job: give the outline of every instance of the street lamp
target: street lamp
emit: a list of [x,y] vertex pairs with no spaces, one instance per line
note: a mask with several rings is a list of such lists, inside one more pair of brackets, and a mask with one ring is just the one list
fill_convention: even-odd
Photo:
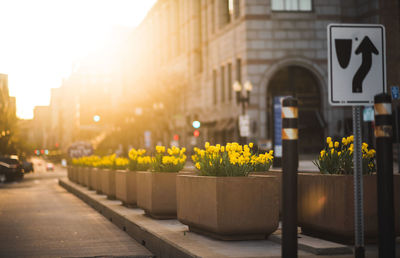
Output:
[[[250,120],[248,116],[247,114],[246,116],[246,108],[250,101],[250,92],[252,91],[253,87],[250,81],[246,81],[244,85],[242,86],[239,81],[235,81],[233,85],[233,89],[236,93],[236,100],[237,104],[241,104],[242,108],[242,114],[239,118],[239,129],[240,135],[242,138],[243,145],[247,142],[247,138],[249,135],[250,127],[249,129]],[[243,89],[246,91],[245,95],[243,95]]]
[[[242,105],[242,115],[245,115],[246,113],[246,103],[248,106],[250,99],[250,92],[252,91],[253,87],[253,86],[250,81],[246,81],[244,85],[242,86],[240,82],[239,81],[235,81],[233,85],[233,89],[236,93],[236,101],[237,103]],[[247,94],[243,95],[242,93],[243,87]]]
[[93,121],[97,123],[98,122],[99,122],[101,118],[100,117],[99,115],[94,115],[93,117]]

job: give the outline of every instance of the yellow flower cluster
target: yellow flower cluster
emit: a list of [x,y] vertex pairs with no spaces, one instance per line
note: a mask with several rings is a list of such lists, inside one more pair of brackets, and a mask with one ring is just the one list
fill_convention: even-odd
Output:
[[75,165],[90,167],[106,168],[111,169],[126,169],[129,162],[127,158],[120,157],[116,157],[115,153],[114,155],[110,155],[101,157],[95,155],[82,157],[81,158],[73,159],[72,162]]
[[129,151],[128,155],[131,160],[135,160],[139,157],[144,155],[146,152],[147,151],[143,149],[139,149],[137,150],[133,148]]
[[144,156],[144,155],[146,152],[147,151],[143,149],[139,149],[137,150],[133,148],[129,151],[128,157],[129,155],[129,170],[134,171],[143,171],[147,170],[150,166],[151,162],[151,157],[149,156]]
[[205,142],[205,149],[194,148],[195,154],[191,156],[196,168],[200,171],[202,175],[223,176],[245,176],[252,171],[267,171],[272,163],[273,157],[273,152],[262,154],[254,154],[252,151],[253,143],[243,146],[235,142],[229,143],[224,147],[219,144],[211,146],[209,142]]
[[271,150],[270,149],[269,153],[261,154],[258,156],[254,155],[251,157],[251,161],[250,161],[252,165],[263,164],[271,163],[273,160],[273,151]]
[[[162,146],[156,146],[156,154],[152,157],[151,162],[152,170],[158,172],[177,172],[183,169],[186,162],[186,157],[185,153],[187,148],[179,148],[174,146],[171,148],[166,149],[166,147]],[[166,150],[168,155],[165,155]]]
[[165,153],[165,146],[156,146],[156,152],[159,153]]
[[168,156],[163,156],[162,159],[162,164],[167,165],[176,165],[181,164],[186,162],[186,157],[184,154],[182,157]]
[[[352,174],[354,165],[353,164],[354,140],[354,136],[352,135],[347,137],[343,137],[341,141],[341,145],[338,141],[333,142],[331,137],[326,138],[326,146],[320,153],[319,157],[313,163],[319,168],[322,173],[339,174]],[[371,173],[375,171],[375,153],[376,153],[374,149],[368,149],[368,143],[362,143],[363,173],[366,174]]]
[[121,157],[119,157],[115,159],[115,167],[118,169],[126,169],[129,163],[129,160],[127,158]]
[[93,155],[91,156],[85,156],[78,158],[76,158],[72,159],[72,164],[78,166],[90,167],[94,167],[96,163],[97,163],[102,159],[98,156]]

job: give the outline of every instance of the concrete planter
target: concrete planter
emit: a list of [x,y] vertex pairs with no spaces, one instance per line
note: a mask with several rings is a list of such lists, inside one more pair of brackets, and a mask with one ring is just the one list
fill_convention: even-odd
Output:
[[136,171],[131,171],[117,170],[115,179],[116,185],[116,199],[120,200],[124,203],[123,204],[127,206],[131,206],[136,205],[137,200],[137,196]]
[[98,178],[97,178],[99,175],[98,169],[96,168],[90,168],[89,175],[89,189],[92,190],[96,190],[97,192],[97,182]]
[[96,185],[96,189],[95,189],[97,194],[102,194],[102,181],[103,173],[105,173],[103,169],[99,168],[97,168]]
[[82,185],[83,183],[83,173],[84,167],[78,167],[77,174],[77,183]]
[[[298,225],[302,227],[303,232],[324,238],[351,244],[354,240],[354,210],[353,175],[304,174],[298,174]],[[367,175],[363,177],[364,222],[365,236],[366,240],[371,241],[376,240],[378,231],[377,204],[377,179],[376,175]],[[400,198],[400,175],[394,175],[394,191],[395,201],[396,235],[400,236],[400,205],[398,205]]]
[[277,176],[270,176],[228,177],[216,177],[185,175],[181,175],[177,177],[177,216],[179,221],[189,226],[189,230],[210,236],[214,238],[225,240],[235,240],[264,239],[272,233],[278,228],[279,216],[279,188]]
[[76,166],[74,166],[72,172],[72,181],[76,183],[78,182],[78,171],[80,167]]
[[91,168],[89,167],[85,167],[83,170],[83,180],[82,184],[85,186],[89,187],[90,172]]
[[176,177],[178,173],[164,172],[137,172],[137,206],[141,208],[150,216],[157,219],[165,219],[176,218]]
[[115,199],[115,175],[116,171],[114,170],[106,169],[102,169],[101,172],[101,190],[103,194],[108,195],[106,196],[110,199]]
[[67,176],[70,181],[72,181],[73,175],[72,175],[74,167],[70,165],[68,165],[67,168]]
[[260,177],[267,176],[276,176],[278,181],[279,194],[278,195],[278,200],[280,204],[279,209],[279,214],[282,214],[282,201],[281,203],[282,197],[282,170],[273,170],[271,169],[270,171],[262,172],[251,172],[250,175],[253,176],[262,176]]

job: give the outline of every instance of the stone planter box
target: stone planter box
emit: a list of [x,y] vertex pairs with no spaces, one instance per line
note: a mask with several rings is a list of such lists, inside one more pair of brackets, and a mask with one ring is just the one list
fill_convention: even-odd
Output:
[[282,201],[281,203],[282,197],[282,170],[270,169],[272,170],[270,170],[266,172],[252,172],[248,175],[255,176],[276,176],[278,181],[279,194],[278,195],[278,200],[280,204],[279,209],[279,214],[282,214]]
[[97,180],[96,187],[96,193],[98,194],[102,194],[102,178],[104,173],[107,173],[103,170],[105,169],[98,168],[96,180]]
[[67,168],[67,176],[70,181],[72,181],[73,175],[72,176],[74,167],[70,165],[68,165]]
[[143,209],[147,215],[157,219],[167,219],[176,218],[176,177],[178,173],[164,172],[137,172],[137,206]]
[[80,167],[76,166],[74,166],[72,172],[72,181],[76,183],[78,182],[78,171]]
[[279,188],[277,176],[222,177],[216,177],[185,175],[181,175],[177,177],[177,216],[179,221],[189,226],[189,230],[210,236],[222,240],[236,240],[265,239],[278,228],[279,218]]
[[130,171],[118,170],[117,169],[115,178],[116,186],[116,199],[121,200],[125,206],[132,206],[136,205],[137,201],[137,196],[136,171]]
[[102,169],[101,172],[101,190],[103,194],[108,195],[106,196],[110,199],[115,199],[115,175],[116,171],[114,170],[106,169]]
[[89,187],[90,172],[91,168],[89,167],[85,167],[83,170],[83,180],[82,184],[85,186]]
[[92,190],[98,190],[97,183],[99,175],[99,170],[96,168],[91,168],[89,172],[89,189]]
[[[354,242],[354,210],[353,175],[338,175],[312,174],[300,173],[298,176],[298,225],[301,226],[304,233],[313,235],[328,239],[350,244]],[[376,241],[378,229],[377,206],[377,179],[376,175],[365,175],[363,177],[364,223],[365,237],[368,242]],[[396,235],[400,236],[400,175],[394,175],[394,197],[395,203]]]
[[77,183],[81,185],[83,184],[83,173],[84,167],[78,167],[77,172]]

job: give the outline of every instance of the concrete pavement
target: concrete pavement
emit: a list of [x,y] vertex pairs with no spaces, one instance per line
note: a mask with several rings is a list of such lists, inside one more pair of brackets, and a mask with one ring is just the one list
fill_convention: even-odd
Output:
[[24,180],[20,182],[7,184],[0,184],[0,257],[124,257],[150,257],[154,256],[148,250],[80,200],[59,186],[57,178],[66,175],[65,169],[57,168],[55,172],[46,172],[41,168],[37,168],[35,173],[26,176]]

